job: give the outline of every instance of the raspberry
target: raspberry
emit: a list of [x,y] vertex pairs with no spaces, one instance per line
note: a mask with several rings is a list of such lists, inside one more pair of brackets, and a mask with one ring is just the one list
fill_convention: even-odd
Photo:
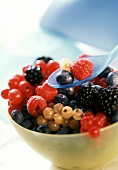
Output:
[[88,78],[92,73],[93,66],[94,66],[92,62],[84,59],[80,59],[82,60],[76,60],[72,65],[70,68],[70,70],[72,74],[76,79],[81,80]]
[[35,117],[39,115],[43,109],[47,107],[47,103],[45,99],[43,97],[35,95],[35,96],[30,97],[28,101],[27,102],[27,109],[29,114]]
[[55,88],[50,87],[47,83],[44,83],[39,89],[37,92],[37,95],[39,95],[43,97],[47,102],[53,102],[55,97],[58,93],[58,90]]

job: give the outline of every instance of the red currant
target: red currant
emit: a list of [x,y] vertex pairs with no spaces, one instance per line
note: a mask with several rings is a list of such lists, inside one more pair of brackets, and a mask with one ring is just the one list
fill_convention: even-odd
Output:
[[93,125],[94,125],[99,128],[102,128],[104,125],[104,120],[101,118],[97,116],[93,118]]
[[93,121],[92,123],[92,118],[89,116],[83,116],[80,121],[81,126],[84,130],[88,130],[92,125]]
[[53,60],[50,60],[47,64],[47,70],[48,74],[51,74],[60,67],[59,63]]
[[8,98],[9,102],[13,104],[14,105],[20,104],[22,102],[23,96],[20,90],[16,89],[11,89],[8,94]]
[[23,74],[24,74],[30,65],[30,64],[27,63],[23,65],[22,70]]
[[89,116],[91,118],[95,117],[94,116],[93,112],[87,111],[85,112],[83,112],[83,116]]
[[1,91],[1,95],[3,99],[8,99],[8,94],[10,89],[8,88],[5,89]]
[[100,112],[99,111],[96,115],[96,117],[100,117],[102,120],[103,118],[104,126],[107,122],[107,117],[104,113]]
[[19,84],[19,89],[22,93],[24,97],[31,97],[34,91],[34,88],[33,87],[29,82],[25,81],[21,81]]
[[13,76],[13,77],[9,79],[8,84],[11,89],[18,88],[20,81],[21,81],[19,77]]
[[20,105],[11,105],[13,104],[9,105],[8,110],[8,112],[11,116],[11,114],[13,110],[17,110],[21,111],[22,106]]
[[47,64],[42,60],[37,60],[35,64],[37,68],[38,67],[41,67],[42,69],[42,74],[45,74],[47,70]]
[[90,137],[95,138],[100,136],[100,130],[97,126],[93,126],[89,128],[88,132],[90,136]]

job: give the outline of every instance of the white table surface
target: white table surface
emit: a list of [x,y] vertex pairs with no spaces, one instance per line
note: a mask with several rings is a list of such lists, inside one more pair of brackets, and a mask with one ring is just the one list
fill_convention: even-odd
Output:
[[[3,4],[0,4],[0,14],[4,15],[5,24],[2,17],[0,17],[0,23],[3,23],[0,29],[0,54],[1,58],[0,67],[0,91],[6,87],[7,87],[7,82],[12,73],[17,73],[21,71],[21,66],[27,62],[32,63],[36,57],[43,54],[52,55],[58,60],[63,57],[73,57],[83,52],[89,54],[95,54],[106,53],[106,51],[94,48],[79,42],[73,45],[66,43],[62,39],[45,33],[39,28],[38,23],[38,19],[37,15],[41,6],[46,8],[48,4],[45,5],[46,2],[50,2],[48,0],[44,0],[44,5],[41,0],[35,2],[38,3],[34,5],[33,1],[19,1],[17,5],[15,0],[11,0],[10,8],[4,4],[10,1],[5,0]],[[39,155],[29,147],[17,133],[10,123],[7,116],[7,102],[0,97],[0,170],[17,170],[26,169],[30,170],[34,169],[47,170],[62,170],[59,168],[54,166],[50,162]],[[117,170],[118,165],[117,156],[112,162],[104,166],[95,170]],[[10,13],[10,17],[6,16],[4,10],[5,6],[8,10],[16,10],[16,15],[20,21],[18,23],[17,18],[9,18],[14,15]],[[25,19],[30,15],[30,21],[26,25]],[[19,15],[20,11],[23,6],[23,9],[24,15]],[[111,64],[116,66],[116,60]],[[27,16],[25,12],[26,7],[28,12]],[[34,13],[30,12],[33,7]],[[18,4],[22,5],[18,9]],[[24,24],[24,29],[20,26]],[[14,2],[16,9],[13,8]],[[28,2],[31,4],[27,7]],[[12,22],[12,25],[9,26],[10,22]],[[31,26],[33,22],[34,26]],[[37,8],[39,4],[39,9]],[[31,17],[33,15],[34,19]],[[13,23],[17,21],[14,25]]]

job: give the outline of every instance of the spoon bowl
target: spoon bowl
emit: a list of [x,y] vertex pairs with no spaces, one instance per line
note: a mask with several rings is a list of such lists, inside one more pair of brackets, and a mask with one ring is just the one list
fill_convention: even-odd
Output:
[[110,62],[118,56],[118,44],[109,54],[103,55],[88,56],[84,56],[83,58],[81,57],[80,59],[85,59],[91,61],[94,65],[92,72],[92,75],[89,77],[80,81],[76,79],[74,79],[74,82],[70,84],[62,85],[58,84],[58,81],[57,83],[56,78],[57,74],[58,74],[62,71],[61,68],[58,69],[50,75],[48,79],[48,83],[51,87],[56,88],[66,88],[78,86],[91,80],[97,76],[107,67]]

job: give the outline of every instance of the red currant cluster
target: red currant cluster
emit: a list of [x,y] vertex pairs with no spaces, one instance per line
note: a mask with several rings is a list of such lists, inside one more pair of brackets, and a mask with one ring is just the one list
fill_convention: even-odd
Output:
[[100,112],[99,112],[95,115],[91,112],[85,112],[82,117],[80,121],[81,127],[80,129],[81,133],[84,132],[88,132],[91,137],[98,137],[100,134],[100,129],[108,125],[108,122],[107,117],[104,113]]
[[[21,111],[23,105],[27,103],[28,100],[31,96],[36,95],[39,93],[39,87],[43,84],[50,74],[58,68],[59,68],[59,64],[57,61],[51,60],[49,60],[46,64],[46,62],[42,60],[38,60],[35,62],[35,66],[37,67],[41,67],[44,78],[42,82],[41,83],[34,86],[25,79],[25,75],[26,71],[30,65],[31,64],[25,64],[22,68],[22,73],[20,74],[16,74],[11,77],[8,81],[8,87],[4,89],[1,91],[1,95],[3,99],[8,99],[8,112],[11,114],[12,111],[16,109],[20,110]],[[44,94],[46,99],[48,102],[49,98],[48,100],[49,97],[51,101],[50,93],[51,94],[52,92],[53,99],[56,94],[57,94],[57,89],[55,94],[50,90],[53,89],[49,87],[48,89],[46,88],[43,85],[43,88],[41,88],[40,93]],[[44,92],[46,92],[45,90],[47,89],[47,93]],[[46,84],[45,85],[46,87]]]

